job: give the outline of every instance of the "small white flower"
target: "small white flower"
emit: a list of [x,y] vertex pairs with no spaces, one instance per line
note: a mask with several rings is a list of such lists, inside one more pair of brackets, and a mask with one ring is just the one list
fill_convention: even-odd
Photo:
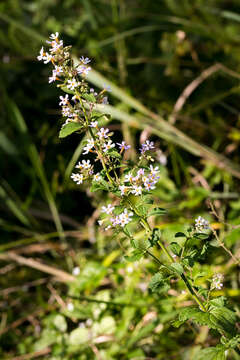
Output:
[[195,220],[195,226],[196,230],[201,231],[205,229],[209,229],[210,228],[208,220],[205,219],[200,216],[196,219]]
[[53,71],[53,73],[51,77],[49,77],[49,83],[53,83],[52,82],[56,81],[56,75]]
[[57,31],[55,34],[53,33],[48,37],[53,40],[57,40],[59,35],[59,34]]
[[149,191],[150,190],[156,189],[155,188],[155,183],[154,182],[150,182],[149,180],[145,182],[144,183],[145,189]]
[[108,204],[106,208],[106,206],[102,206],[102,210],[101,211],[107,214],[111,214],[115,208],[115,207],[110,204]]
[[105,228],[104,229],[105,231],[109,231],[107,230],[111,229],[111,225],[109,225]]
[[62,109],[62,115],[68,117],[73,117],[73,113],[72,115],[71,110],[68,106],[63,106]]
[[80,268],[78,267],[74,267],[73,271],[72,272],[73,275],[78,276],[80,273]]
[[90,160],[82,160],[82,164],[80,161],[76,166],[76,168],[83,169],[90,169],[91,167],[91,165]]
[[159,167],[157,166],[154,168],[151,164],[150,167],[150,173],[153,175],[155,175],[159,173]]
[[133,185],[133,187],[131,191],[131,193],[137,196],[137,195],[141,195],[142,193],[142,187],[140,186]]
[[47,53],[46,53],[44,57],[44,64],[46,64],[53,60],[53,56],[51,54]]
[[101,180],[101,177],[99,173],[98,173],[94,175],[93,180],[97,182]]
[[100,139],[108,138],[108,135],[107,135],[109,131],[109,130],[108,128],[104,129],[106,128],[101,128],[98,132],[97,134]]
[[88,74],[91,69],[91,68],[89,65],[88,67],[84,65],[79,65],[81,66],[78,66],[76,70],[77,70],[78,74],[85,76],[88,75]]
[[61,100],[59,103],[60,107],[62,104],[64,106],[65,104],[66,106],[69,100],[69,95],[67,94],[64,96],[60,96],[60,100]]
[[71,90],[73,90],[77,87],[79,86],[79,82],[76,82],[78,81],[74,78],[70,79],[72,80],[68,80],[67,88]]
[[74,308],[73,302],[72,304],[71,302],[67,304],[67,310],[71,312],[75,309]]
[[62,66],[55,66],[54,70],[53,71],[54,74],[59,75],[62,73],[63,73],[63,69]]
[[88,142],[87,145],[82,149],[84,150],[83,155],[88,154],[90,150],[94,147],[94,140],[92,139],[88,139],[87,142]]
[[79,185],[82,184],[83,180],[83,175],[81,174],[72,173],[71,178],[71,179]]
[[134,179],[132,174],[130,173],[125,175],[125,179],[124,182],[133,182],[133,178]]
[[133,214],[131,211],[129,214],[126,208],[123,213],[122,213],[118,216],[119,220],[119,222],[120,226],[124,227],[126,225],[131,221],[131,216],[132,218]]
[[107,141],[109,142],[103,144],[103,152],[106,152],[112,148],[115,147],[115,143],[112,142],[112,140]]
[[45,59],[45,54],[43,46],[40,51],[40,55],[38,56],[37,57],[38,60],[40,61]]
[[97,128],[98,124],[97,121],[92,121],[89,126],[93,128]]
[[[59,48],[63,47],[63,42],[61,39],[60,41],[56,42],[58,41],[54,41],[50,42],[52,47],[51,49],[50,47],[50,53],[55,53],[57,52]],[[47,43],[49,43],[48,40]]]
[[128,187],[124,185],[120,185],[119,188],[119,189],[121,192],[121,196],[123,196],[127,193]]
[[224,276],[221,274],[217,274],[213,276],[213,280],[211,286],[212,289],[216,289],[220,290],[223,286],[223,282]]

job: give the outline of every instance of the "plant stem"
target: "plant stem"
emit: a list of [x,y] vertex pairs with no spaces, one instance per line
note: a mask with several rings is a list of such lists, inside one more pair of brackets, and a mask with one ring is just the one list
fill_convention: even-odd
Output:
[[[202,311],[207,312],[207,310],[202,302],[194,288],[191,285],[184,273],[180,275],[180,276],[184,282],[189,292],[193,298],[199,306]],[[171,263],[174,263],[175,261],[173,257],[171,255],[168,250],[163,243],[159,240],[158,243],[160,247]],[[150,226],[147,221],[148,220],[142,219],[142,220],[144,224],[146,228],[147,226],[148,231],[152,231]]]

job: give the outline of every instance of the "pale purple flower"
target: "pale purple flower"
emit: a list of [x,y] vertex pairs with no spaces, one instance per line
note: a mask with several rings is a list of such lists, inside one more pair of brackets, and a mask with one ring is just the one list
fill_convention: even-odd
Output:
[[85,59],[83,55],[82,57],[81,55],[80,60],[84,65],[86,65],[92,61],[87,57]]
[[115,208],[115,207],[110,204],[106,205],[108,206],[102,206],[102,210],[101,211],[107,214],[111,214]]
[[122,141],[122,143],[117,143],[117,144],[119,147],[121,153],[122,151],[130,149],[132,147],[129,145],[127,145],[125,141]]

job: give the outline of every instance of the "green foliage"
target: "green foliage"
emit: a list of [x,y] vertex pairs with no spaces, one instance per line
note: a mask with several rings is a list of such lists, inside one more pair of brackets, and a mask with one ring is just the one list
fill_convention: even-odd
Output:
[[78,123],[76,123],[70,122],[63,126],[61,130],[60,131],[59,136],[60,138],[64,138],[72,134],[73,133],[82,129],[82,125]]

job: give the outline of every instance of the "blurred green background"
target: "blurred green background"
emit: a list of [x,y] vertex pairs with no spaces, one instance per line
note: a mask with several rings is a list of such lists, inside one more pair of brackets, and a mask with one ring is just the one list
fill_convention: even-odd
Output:
[[[168,242],[174,231],[178,231],[200,214],[205,214],[213,223],[219,220],[208,214],[207,199],[212,199],[220,217],[233,225],[239,224],[240,214],[239,186],[240,172],[239,142],[240,138],[239,100],[240,58],[240,3],[236,0],[161,0],[60,0],[6,0],[0,2],[0,104],[1,108],[0,147],[1,174],[0,179],[0,221],[1,229],[0,246],[1,272],[0,308],[1,312],[0,329],[2,336],[0,355],[3,359],[47,349],[42,356],[47,359],[167,359],[191,359],[200,347],[189,330],[175,330],[167,323],[176,309],[175,301],[160,296],[161,300],[144,289],[144,309],[141,290],[137,291],[144,277],[149,278],[148,270],[153,273],[153,264],[144,263],[133,271],[123,260],[117,243],[99,234],[94,222],[97,216],[94,210],[101,199],[81,187],[77,187],[69,178],[74,165],[81,153],[81,139],[76,135],[60,141],[58,134],[61,125],[58,98],[61,92],[52,84],[48,84],[49,67],[36,60],[39,50],[51,33],[58,31],[65,45],[72,45],[74,55],[92,57],[92,72],[88,78],[95,87],[111,84],[110,105],[107,110],[112,116],[111,128],[124,134],[124,138],[138,148],[140,137],[152,137],[159,145],[162,177],[155,195],[162,205],[169,209],[169,216],[159,221]],[[98,346],[86,338],[85,345],[71,340],[68,350],[64,350],[64,334],[73,330],[78,320],[89,318],[101,325],[101,319],[108,318],[112,332],[105,331],[111,339]],[[122,314],[118,308],[95,309],[96,304],[76,302],[78,309],[74,315],[66,311],[63,318],[56,320],[58,308],[65,308],[67,291],[86,296],[99,296],[107,300],[122,298],[123,302],[140,303],[140,309],[126,307]],[[79,285],[73,289],[54,281],[48,271],[20,265],[29,255],[39,262],[70,273],[75,266],[80,266]],[[220,235],[234,252],[238,251],[239,229],[227,229],[219,223]],[[219,250],[205,265],[207,272],[214,272],[216,267],[226,263],[230,259]],[[227,288],[237,290],[239,281],[236,269],[231,267]],[[144,316],[149,313],[149,306],[154,320],[144,323]],[[237,305],[236,291],[232,297],[233,306]],[[86,336],[83,331],[77,338]]]

